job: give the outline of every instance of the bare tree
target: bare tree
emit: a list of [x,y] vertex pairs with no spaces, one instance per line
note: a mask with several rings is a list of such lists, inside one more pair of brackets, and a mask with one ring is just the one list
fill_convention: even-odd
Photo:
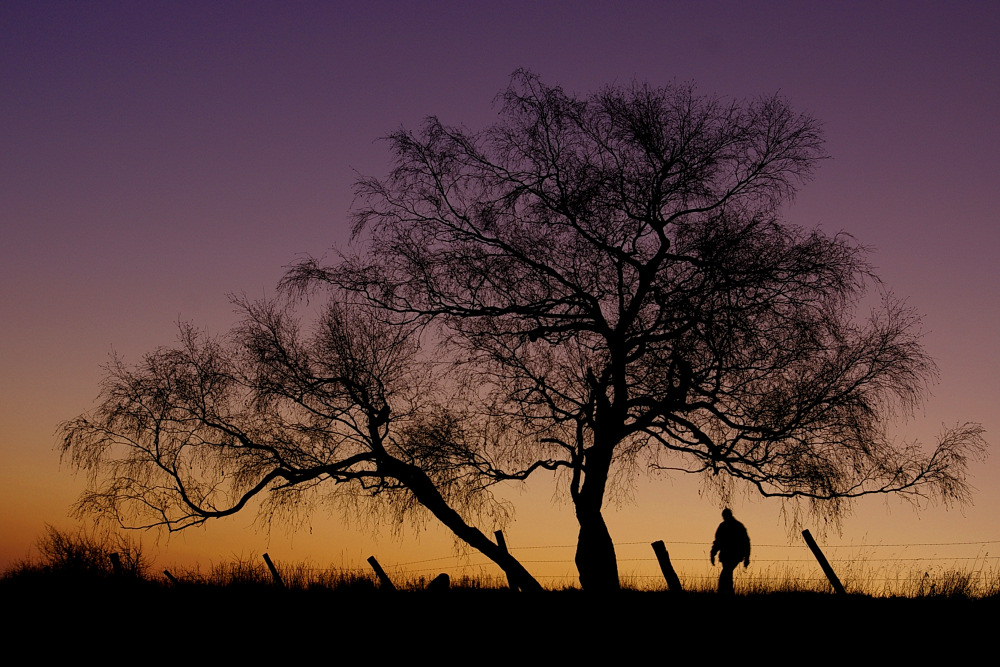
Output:
[[422,359],[416,327],[387,318],[370,306],[350,306],[334,301],[325,307],[312,335],[304,334],[290,305],[242,303],[245,319],[226,339],[208,338],[184,324],[178,347],[157,350],[133,368],[115,360],[109,368],[97,410],[61,425],[64,457],[93,476],[91,487],[78,503],[79,512],[107,517],[131,527],[163,526],[174,531],[241,511],[256,497],[264,513],[285,512],[300,514],[314,502],[338,502],[366,513],[383,513],[400,522],[420,507],[429,511],[459,538],[497,563],[517,587],[533,591],[541,587],[518,561],[474,527],[476,518],[502,524],[508,516],[507,506],[494,500],[476,462],[479,435],[465,426],[436,389],[440,380]]
[[[985,451],[981,428],[971,423],[946,433],[928,455],[920,447],[895,444],[884,431],[887,418],[920,402],[935,369],[919,343],[918,319],[901,303],[880,293],[864,248],[847,235],[804,230],[781,220],[778,212],[824,156],[820,124],[776,97],[731,102],[700,95],[689,85],[610,87],[585,99],[543,84],[534,74],[519,70],[503,95],[499,122],[479,133],[445,125],[432,116],[418,133],[401,130],[388,137],[396,165],[389,177],[358,182],[355,237],[367,231],[365,252],[327,267],[317,260],[303,261],[286,276],[285,285],[308,290],[327,283],[363,294],[373,305],[438,326],[479,386],[491,390],[481,413],[504,419],[521,438],[507,449],[503,465],[480,465],[484,475],[519,480],[538,469],[566,469],[580,530],[576,561],[584,588],[618,588],[616,557],[601,509],[617,471],[627,482],[638,465],[705,474],[725,493],[731,480],[743,480],[767,496],[815,499],[818,510],[838,514],[857,496],[883,492],[966,501],[966,460]],[[876,301],[870,318],[858,314],[867,301]]]

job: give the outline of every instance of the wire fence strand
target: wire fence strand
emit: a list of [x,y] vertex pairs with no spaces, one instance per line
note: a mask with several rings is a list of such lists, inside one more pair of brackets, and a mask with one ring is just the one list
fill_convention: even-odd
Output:
[[[979,597],[1000,594],[1000,555],[991,555],[988,549],[1000,544],[1000,540],[899,543],[860,543],[823,545],[822,549],[848,591],[877,596],[909,596],[957,594]],[[754,544],[751,567],[738,569],[736,589],[748,593],[791,591],[829,591],[830,586],[807,546],[802,544]],[[458,580],[503,583],[503,573],[494,563],[476,552],[467,552],[463,555],[450,555],[381,564],[396,580],[424,582],[444,571]],[[517,545],[509,549],[549,589],[578,587],[574,560],[575,544]],[[647,541],[615,543],[622,586],[644,590],[658,590],[666,587],[656,558]],[[666,546],[675,552],[670,559],[687,590],[712,590],[718,578],[718,570],[708,563],[706,542],[678,541]],[[355,576],[367,576],[366,567],[352,568],[314,568],[315,576],[329,576],[332,569]],[[943,552],[956,550],[960,552],[949,555]]]

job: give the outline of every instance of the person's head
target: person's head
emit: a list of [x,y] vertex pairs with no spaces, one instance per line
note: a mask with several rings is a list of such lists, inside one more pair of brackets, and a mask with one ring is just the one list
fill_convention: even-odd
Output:
[[722,516],[724,520],[728,520],[732,519],[733,515],[732,511],[728,508],[725,508],[722,512]]

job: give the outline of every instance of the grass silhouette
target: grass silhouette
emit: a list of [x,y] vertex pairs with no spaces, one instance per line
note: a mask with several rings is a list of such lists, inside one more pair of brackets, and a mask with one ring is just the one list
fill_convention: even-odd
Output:
[[[16,564],[0,575],[0,594],[8,608],[18,610],[5,625],[7,635],[17,641],[51,642],[58,637],[60,646],[88,645],[97,637],[110,638],[119,649],[149,650],[152,645],[181,651],[195,636],[205,645],[205,656],[259,660],[276,646],[301,658],[329,658],[330,645],[343,656],[409,659],[422,650],[457,655],[488,651],[562,659],[571,654],[585,658],[597,649],[614,651],[620,660],[655,647],[684,647],[687,656],[711,649],[714,655],[741,655],[747,641],[765,645],[780,638],[782,651],[809,650],[823,644],[825,654],[916,649],[914,628],[926,628],[927,636],[963,636],[950,651],[956,657],[992,636],[989,628],[1000,609],[1000,579],[996,572],[948,570],[900,575],[890,589],[852,573],[848,591],[871,590],[837,597],[813,580],[803,580],[788,568],[741,569],[734,598],[718,597],[711,578],[692,579],[683,595],[665,594],[662,581],[623,576],[624,590],[604,595],[567,587],[536,593],[512,593],[501,576],[455,577],[448,592],[426,591],[432,577],[393,574],[397,592],[380,590],[373,574],[359,570],[321,568],[307,562],[275,563],[285,585],[277,586],[260,557],[243,557],[200,568],[173,571],[177,584],[143,566],[119,576],[99,558],[124,545],[112,538],[82,533],[60,533],[48,528],[37,558]],[[137,551],[135,563],[147,563]]]
[[[36,544],[38,556],[17,562],[0,575],[0,583],[8,587],[28,585],[54,587],[92,582],[170,587],[170,581],[152,572],[151,562],[139,544],[120,534],[60,530],[48,525]],[[913,568],[901,563],[883,567],[861,557],[841,567],[840,576],[850,594],[874,598],[935,598],[1000,599],[1000,571],[981,557],[968,568]],[[736,592],[743,597],[785,596],[794,594],[819,595],[831,593],[829,584],[818,572],[804,576],[802,568],[776,563],[737,570]],[[377,592],[378,581],[370,570],[319,566],[309,561],[275,563],[286,591]],[[197,567],[170,572],[181,586],[219,589],[249,587],[275,587],[275,583],[261,556],[251,555],[214,563],[206,570]],[[452,576],[451,587],[455,591],[479,592],[505,591],[508,584],[502,575],[480,574]],[[665,590],[663,579],[623,572],[622,589],[632,593],[654,593]],[[394,583],[403,593],[426,590],[435,575],[389,571]],[[713,576],[681,576],[686,593],[698,595],[714,595],[718,580]],[[578,587],[562,584],[549,585],[550,592],[571,592]],[[117,554],[119,565],[117,573],[112,564],[112,554]]]

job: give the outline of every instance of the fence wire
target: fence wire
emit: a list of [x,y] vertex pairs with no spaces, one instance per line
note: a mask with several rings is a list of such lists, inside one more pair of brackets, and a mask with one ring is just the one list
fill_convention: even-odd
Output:
[[[990,554],[1000,540],[956,542],[826,544],[821,547],[834,570],[848,591],[878,596],[910,596],[956,594],[978,597],[1000,594],[1000,555]],[[830,585],[807,546],[801,544],[754,544],[750,568],[737,568],[736,589],[746,593],[792,591],[830,591]],[[392,577],[403,582],[423,582],[445,571],[456,581],[503,585],[503,572],[493,563],[474,550],[462,556],[448,555],[409,561],[381,564]],[[548,588],[569,588],[578,586],[574,558],[576,544],[510,546],[510,551]],[[616,543],[620,576],[624,586],[642,590],[665,589],[665,582],[650,544],[646,542]],[[707,543],[682,541],[665,545],[671,553],[670,559],[686,590],[712,590],[720,571],[709,564]],[[356,568],[334,568],[340,573],[364,577],[368,571],[363,565]],[[331,569],[315,568],[317,577]]]

